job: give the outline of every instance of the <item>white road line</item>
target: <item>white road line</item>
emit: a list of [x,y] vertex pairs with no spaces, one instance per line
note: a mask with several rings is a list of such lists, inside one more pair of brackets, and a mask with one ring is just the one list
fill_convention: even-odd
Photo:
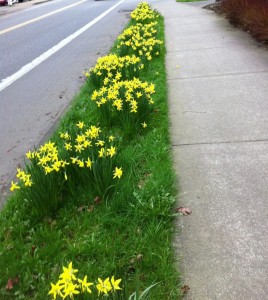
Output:
[[48,17],[56,14],[73,7],[79,5],[88,0],[82,0],[80,1],[67,6],[63,7],[59,9],[46,14],[35,18],[22,23],[16,25],[8,28],[1,31],[0,30],[0,35],[4,34],[22,27],[27,25],[38,21]]
[[49,50],[42,54],[31,62],[24,66],[18,71],[12,75],[2,80],[0,84],[0,92],[20,78],[36,67],[55,53],[61,49],[77,37],[94,25],[108,14],[118,6],[126,0],[121,0],[116,4],[93,20],[68,37],[63,40],[59,43],[51,48]]
[[63,1],[65,0],[52,0],[54,1],[50,1],[43,3],[41,3],[37,5],[33,4],[28,8],[22,9],[12,13],[13,14],[9,14],[3,15],[2,14],[1,19],[5,19],[22,14],[25,12],[33,10],[38,9],[41,7],[47,6],[52,4],[52,5],[59,2]]

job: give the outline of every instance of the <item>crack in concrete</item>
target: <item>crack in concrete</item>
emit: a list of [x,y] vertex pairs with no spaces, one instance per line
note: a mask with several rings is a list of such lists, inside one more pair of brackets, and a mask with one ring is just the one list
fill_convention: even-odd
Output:
[[246,143],[263,142],[268,142],[268,137],[267,139],[263,139],[249,140],[242,140],[240,141],[236,140],[232,141],[212,142],[208,142],[192,143],[174,144],[172,144],[172,147],[192,146],[204,145],[208,145],[227,144],[233,144]]
[[190,110],[188,111],[183,111],[183,113],[194,113],[201,114],[205,114],[208,112],[202,111],[194,111]]
[[167,78],[168,82],[170,80],[177,80],[194,79],[205,78],[218,77],[229,76],[242,75],[255,74],[264,73],[268,73],[268,70],[264,70],[264,71],[251,72],[233,73],[227,73],[219,74],[207,75],[193,76],[177,78]]
[[[224,49],[229,47],[229,45],[225,45],[227,46],[214,47],[210,47],[198,48],[194,49],[180,50],[172,50],[168,52],[172,54],[177,53],[192,52],[200,51],[209,50],[220,49]],[[250,46],[253,47],[255,46]]]

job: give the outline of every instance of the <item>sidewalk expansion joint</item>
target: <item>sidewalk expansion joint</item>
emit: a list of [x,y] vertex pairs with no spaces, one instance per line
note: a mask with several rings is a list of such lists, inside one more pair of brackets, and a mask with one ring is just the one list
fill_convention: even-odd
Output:
[[268,139],[258,139],[256,140],[243,140],[239,141],[239,140],[219,142],[209,142],[191,143],[173,144],[172,143],[172,147],[176,147],[191,146],[208,145],[213,145],[230,144],[248,143],[263,142],[268,142]]
[[[206,50],[219,49],[228,48],[228,45],[224,46],[210,47],[198,48],[194,49],[178,50],[171,50],[167,52],[169,53],[180,53],[189,52],[202,51]],[[252,47],[254,47],[253,45]]]
[[262,71],[251,72],[233,73],[229,73],[217,74],[209,75],[191,76],[187,77],[173,78],[167,78],[167,81],[180,80],[194,79],[205,78],[221,77],[228,76],[244,75],[257,74],[264,73],[268,73],[268,70],[264,70]]

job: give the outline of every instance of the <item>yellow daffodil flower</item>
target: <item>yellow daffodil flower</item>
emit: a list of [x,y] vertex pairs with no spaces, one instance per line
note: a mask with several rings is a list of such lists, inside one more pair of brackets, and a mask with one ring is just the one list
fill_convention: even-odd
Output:
[[114,277],[115,276],[112,276],[111,281],[112,286],[115,291],[118,290],[122,290],[119,286],[119,285],[121,281],[121,279],[119,279],[115,280]]
[[84,161],[82,160],[78,160],[77,162],[79,167],[82,168],[85,166]]
[[112,136],[109,136],[109,142],[114,141],[114,136],[110,135]]
[[21,189],[20,188],[17,182],[15,184],[12,180],[11,184],[10,191],[12,191],[12,192],[17,189]]
[[86,292],[91,293],[92,293],[91,289],[89,287],[93,285],[93,283],[89,282],[87,282],[87,276],[85,276],[83,280],[79,279],[78,280],[79,284],[80,282],[82,292],[88,291]]
[[110,149],[107,149],[107,152],[110,157],[113,157],[116,153],[116,148],[112,146],[111,147]]
[[71,157],[71,160],[73,164],[77,163],[78,159],[78,157]]
[[86,167],[87,167],[91,169],[92,165],[92,162],[89,157],[88,158],[85,162],[86,163]]
[[86,148],[87,148],[91,146],[91,141],[85,140],[83,144],[83,147]]
[[76,140],[77,143],[83,143],[84,142],[86,137],[84,136],[86,135],[77,135]]
[[104,146],[105,142],[101,140],[98,140],[98,142],[94,143],[98,146]]
[[98,290],[98,294],[103,293],[107,295],[110,290],[111,292],[112,288],[109,278],[108,278],[103,281],[99,278],[98,277],[98,282],[99,282],[96,286],[96,287]]
[[84,125],[85,127],[84,122],[79,121],[76,125],[78,128],[83,129]]
[[114,175],[113,178],[119,178],[120,179],[123,173],[122,168],[118,168],[116,167],[114,171]]
[[66,281],[67,280],[69,281],[76,280],[75,272],[76,274],[78,271],[77,269],[73,269],[72,264],[72,262],[70,262],[67,268],[65,267],[63,267],[63,272],[60,276],[61,279]]
[[61,291],[62,287],[61,285],[60,287],[59,281],[56,285],[52,283],[51,284],[51,289],[48,294],[48,295],[52,295],[54,300],[57,298],[57,294],[58,295],[63,298],[64,297]]
[[99,153],[99,157],[102,158],[100,157],[104,157],[105,151],[105,149],[103,148],[101,148],[98,153]]
[[83,144],[78,144],[74,146],[76,147],[75,148],[77,152],[81,153],[84,149]]
[[64,291],[64,295],[63,299],[67,298],[69,295],[70,299],[74,299],[74,295],[80,294],[79,290],[78,289],[79,285],[74,284],[71,282],[70,281],[66,287],[65,287]]

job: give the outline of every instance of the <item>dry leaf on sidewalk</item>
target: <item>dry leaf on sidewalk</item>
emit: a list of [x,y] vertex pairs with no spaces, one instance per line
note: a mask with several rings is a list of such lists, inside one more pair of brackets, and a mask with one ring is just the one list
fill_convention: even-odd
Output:
[[181,290],[182,294],[186,294],[190,288],[186,285],[185,285],[181,287]]
[[190,208],[180,207],[178,208],[176,208],[175,211],[184,215],[188,215],[192,213],[190,212],[192,212]]

